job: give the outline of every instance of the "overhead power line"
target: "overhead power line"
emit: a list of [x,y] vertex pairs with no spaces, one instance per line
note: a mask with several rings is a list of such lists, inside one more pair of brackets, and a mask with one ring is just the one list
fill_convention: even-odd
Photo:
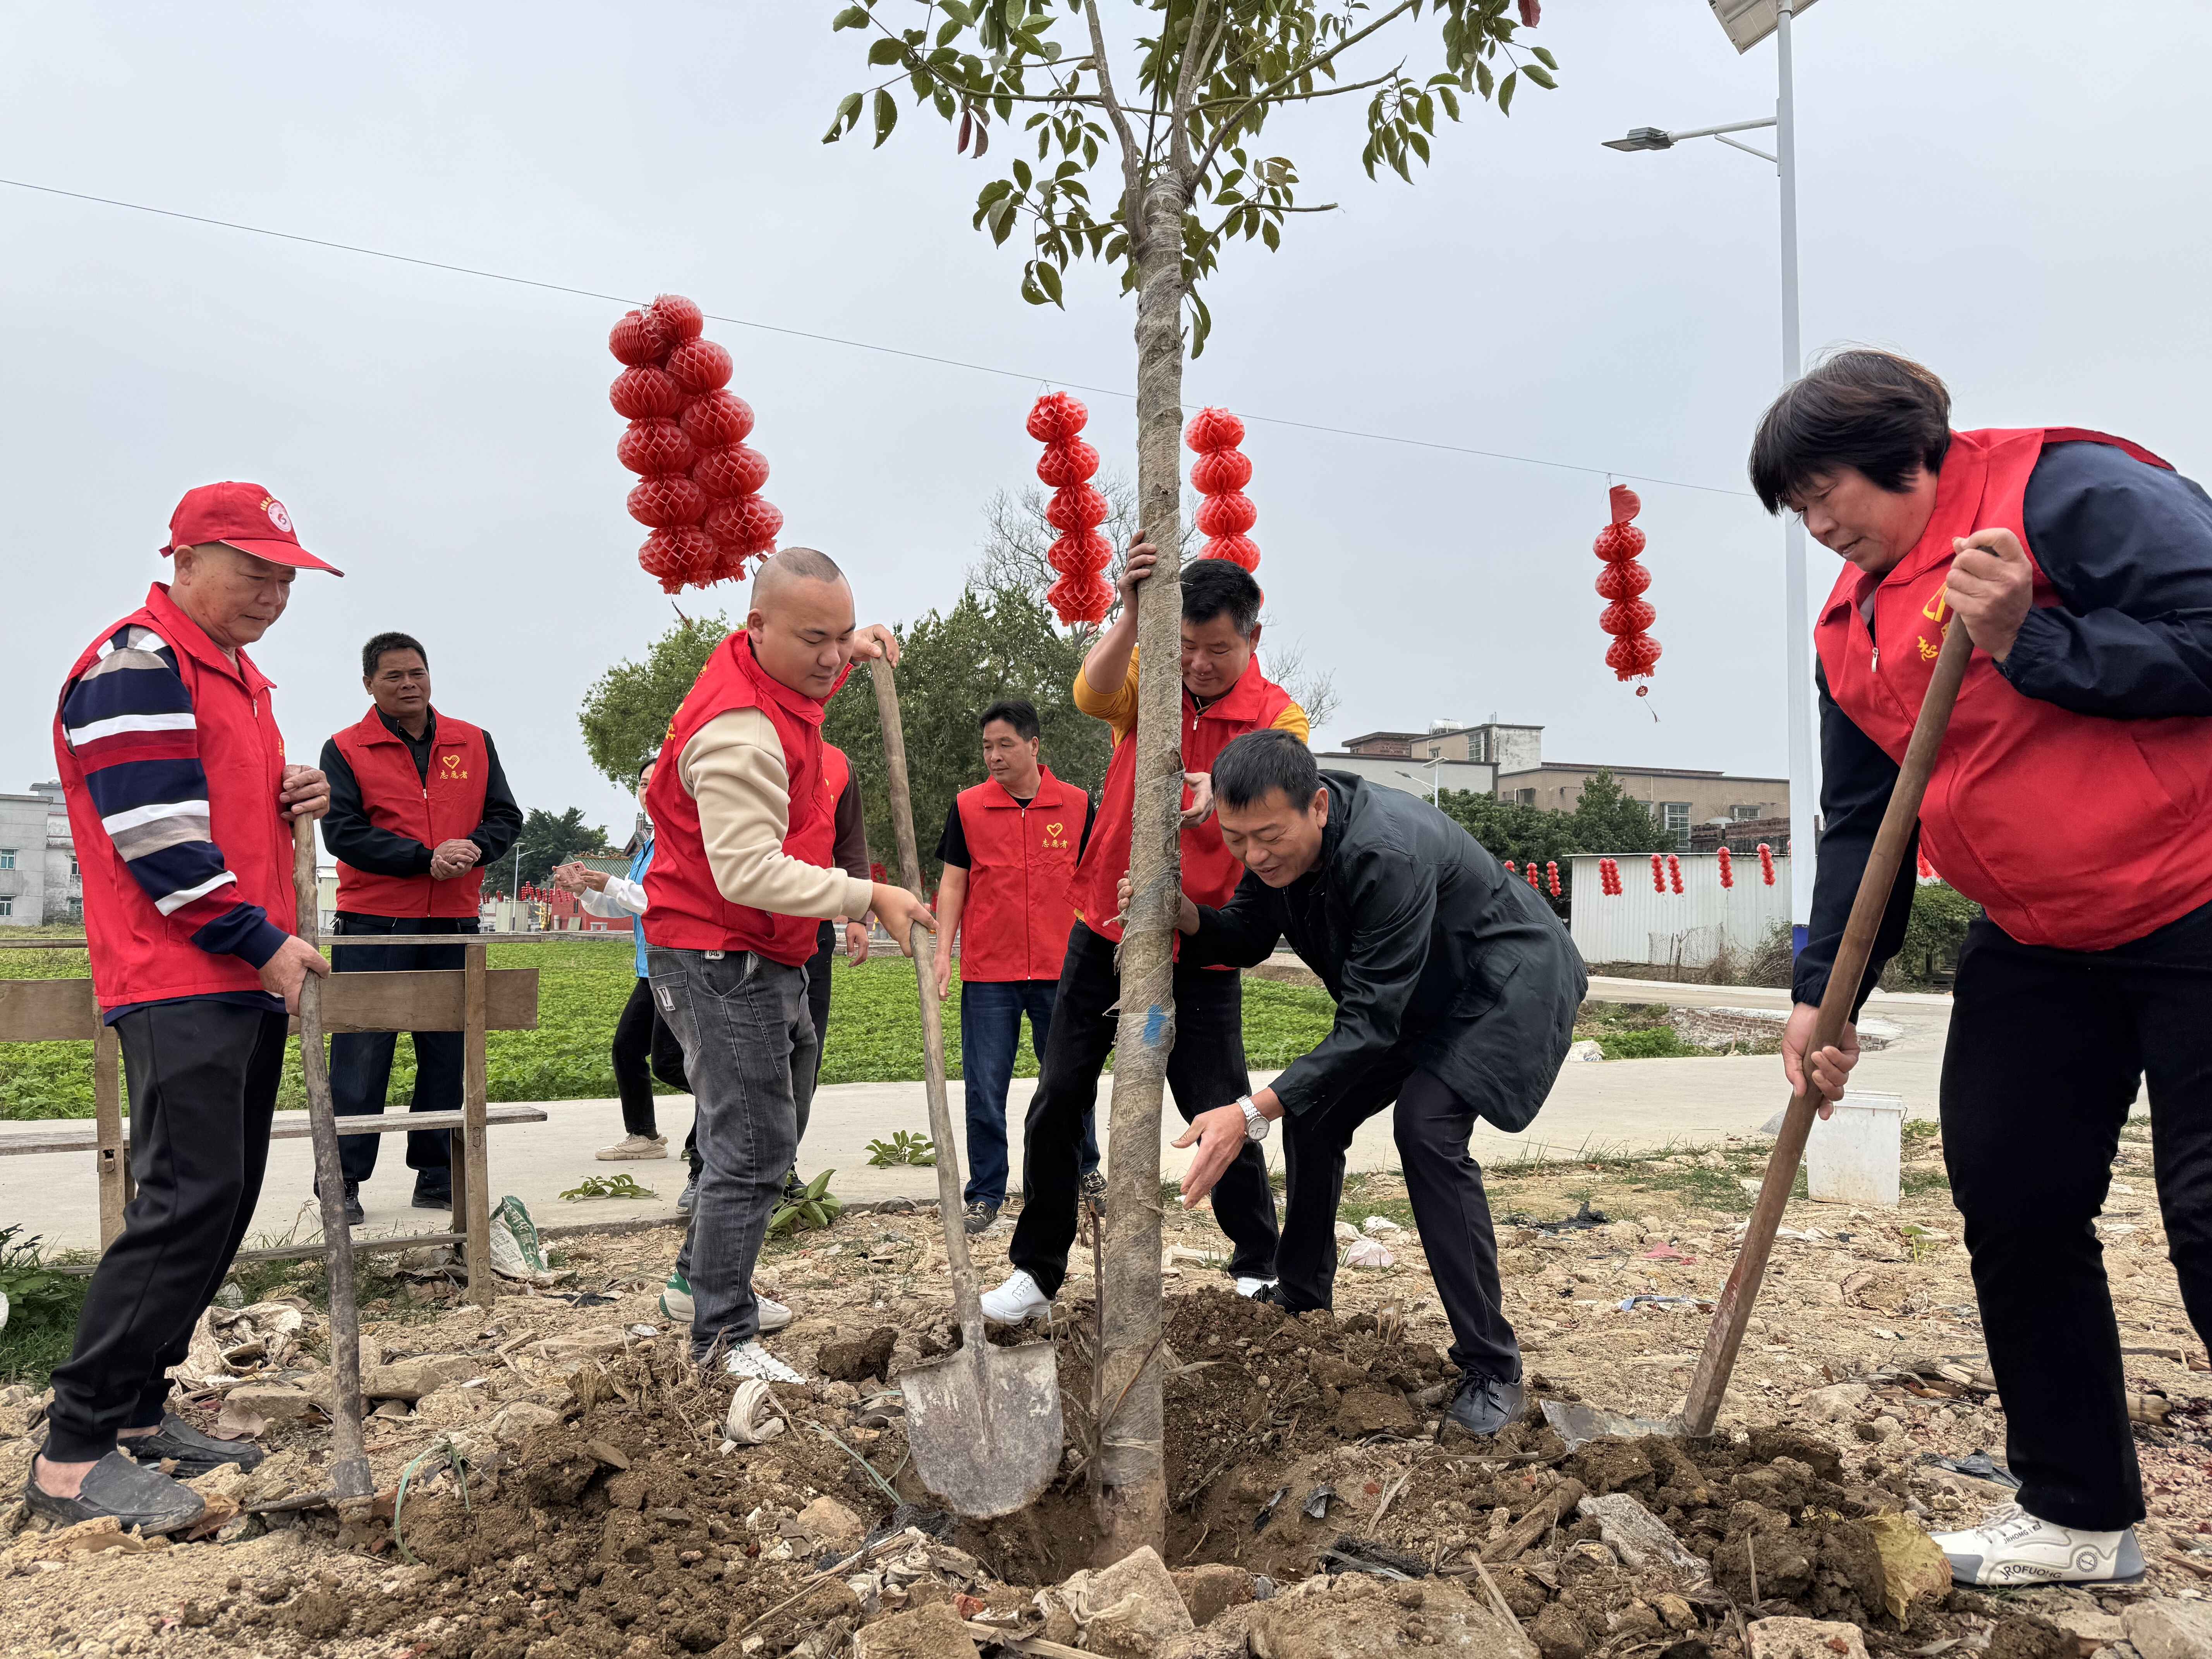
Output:
[[[0,178],[0,185],[15,189],[446,272],[626,306],[646,304],[638,298],[254,225],[22,180]],[[1237,412],[1245,421],[1300,430],[1741,498],[1755,499],[1750,491],[1450,443],[1256,414],[1240,409]],[[706,313],[710,319],[742,328],[977,373],[1133,400],[1132,391],[1066,380],[1060,378],[720,313]]]

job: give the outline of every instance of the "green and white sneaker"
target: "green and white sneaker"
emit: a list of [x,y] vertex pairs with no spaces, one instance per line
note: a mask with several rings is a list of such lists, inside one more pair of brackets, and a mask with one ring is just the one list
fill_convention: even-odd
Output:
[[2142,1577],[2145,1565],[2132,1528],[2117,1531],[2092,1531],[2060,1527],[2036,1517],[2014,1503],[1998,1509],[1978,1528],[1931,1535],[1950,1561],[1955,1583],[1989,1588],[2055,1583],[2123,1583]]
[[695,1315],[695,1302],[688,1279],[679,1272],[671,1272],[658,1304],[663,1316],[675,1322],[688,1324],[693,1322]]

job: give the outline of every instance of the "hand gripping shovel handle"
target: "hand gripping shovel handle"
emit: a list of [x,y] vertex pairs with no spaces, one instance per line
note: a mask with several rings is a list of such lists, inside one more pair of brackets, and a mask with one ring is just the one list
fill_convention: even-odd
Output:
[[[962,1200],[963,1177],[947,1098],[942,1010],[927,966],[930,931],[916,921],[909,939],[915,969],[925,1046],[925,1083],[939,1192],[939,1205],[957,1314],[967,1352],[981,1353],[985,1341],[978,1283],[969,1255]],[[870,665],[882,726],[902,884],[920,898],[922,887],[899,703],[891,664],[878,657]]]
[[[320,997],[322,980],[312,973],[304,979],[299,995],[298,1023],[326,1257],[331,1322],[333,1429],[331,1475],[334,1492],[341,1500],[368,1498],[374,1492],[363,1444],[358,1314],[352,1241],[345,1214],[343,1182],[329,1079]],[[295,878],[298,936],[312,945],[318,941],[319,920],[315,833],[312,819],[294,819]]]
[[1710,1435],[1729,1382],[1821,1096],[1810,1083],[1810,1055],[1837,1042],[1853,1008],[1883,914],[1917,823],[1919,811],[1972,649],[1966,628],[1954,618],[1947,633],[1853,905],[1806,1050],[1808,1087],[1792,1098],[1770,1158],[1741,1248],[1720,1297],[1680,1414],[1682,1432],[1695,1438]]

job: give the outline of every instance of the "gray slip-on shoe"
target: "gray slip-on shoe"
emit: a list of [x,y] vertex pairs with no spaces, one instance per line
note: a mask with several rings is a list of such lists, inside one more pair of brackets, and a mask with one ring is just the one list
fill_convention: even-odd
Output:
[[249,1472],[264,1462],[267,1452],[252,1439],[222,1440],[204,1434],[173,1414],[165,1413],[161,1423],[151,1435],[118,1439],[118,1449],[143,1464],[155,1464],[170,1458],[177,1460],[176,1477],[189,1480],[225,1464],[234,1464]]
[[63,1526],[109,1517],[149,1537],[173,1533],[196,1522],[205,1510],[201,1496],[155,1468],[141,1464],[119,1450],[106,1454],[86,1474],[76,1498],[62,1498],[46,1492],[37,1484],[37,1460],[26,1480],[25,1502],[30,1512]]

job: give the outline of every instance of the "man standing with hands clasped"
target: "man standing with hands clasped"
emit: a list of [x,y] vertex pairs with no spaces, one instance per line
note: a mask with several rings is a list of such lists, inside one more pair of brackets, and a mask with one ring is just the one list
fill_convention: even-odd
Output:
[[1524,1128],[1540,1107],[1565,1057],[1588,979],[1566,929],[1534,890],[1513,878],[1458,824],[1417,797],[1318,769],[1306,746],[1283,732],[1261,732],[1231,742],[1213,763],[1214,798],[1224,843],[1248,872],[1224,908],[1180,902],[1183,963],[1250,966],[1266,960],[1281,937],[1322,979],[1338,1006],[1330,1035],[1265,1088],[1198,1115],[1176,1146],[1199,1148],[1181,1183],[1185,1207],[1197,1204],[1245,1149],[1281,1122],[1287,1199],[1272,1301],[1294,1312],[1330,1306],[1346,1152],[1357,1127],[1395,1102],[1394,1133],[1422,1247],[1455,1336],[1450,1356],[1463,1375],[1449,1417],[1474,1435],[1492,1435],[1518,1416],[1524,1399],[1518,1343],[1502,1307],[1494,1231],[1469,1139],[1477,1116],[1509,1133]]
[[[409,635],[389,631],[370,638],[362,650],[363,684],[374,701],[362,720],[325,741],[320,763],[331,781],[331,810],[323,824],[324,842],[339,866],[335,933],[344,937],[477,933],[482,869],[513,848],[523,821],[488,732],[433,708],[426,651]],[[331,1040],[331,1079],[335,1115],[355,1115],[384,1112],[398,1034],[370,1032],[338,1035]],[[459,1030],[414,1033],[416,1068],[410,1112],[458,1111],[461,1107],[464,1037]],[[459,947],[397,945],[335,947],[331,964],[337,972],[459,969],[463,964]],[[451,1206],[450,1133],[428,1130],[407,1135],[406,1164],[416,1172],[412,1202],[416,1208]],[[340,1138],[347,1219],[356,1225],[364,1218],[358,1189],[374,1173],[381,1136],[362,1134]]]
[[213,1439],[167,1411],[169,1367],[185,1359],[192,1332],[226,1275],[258,1200],[286,1045],[287,1018],[307,978],[329,971],[317,950],[294,935],[293,820],[322,815],[328,786],[318,770],[287,763],[265,678],[246,652],[283,613],[298,569],[339,572],[301,548],[284,506],[258,485],[228,481],[190,490],[170,521],[173,582],[153,584],[143,607],[107,629],[77,658],[61,690],[53,736],[82,883],[94,996],[119,1042],[131,1103],[131,1164],[137,1191],[91,1278],[70,1358],[53,1371],[46,1439],[33,1463],[24,1498],[31,1512],[60,1526],[107,1517],[151,1535],[173,1533],[201,1517],[203,1500],[161,1467],[187,1480],[228,1462],[252,1468],[264,1455],[252,1441]]

